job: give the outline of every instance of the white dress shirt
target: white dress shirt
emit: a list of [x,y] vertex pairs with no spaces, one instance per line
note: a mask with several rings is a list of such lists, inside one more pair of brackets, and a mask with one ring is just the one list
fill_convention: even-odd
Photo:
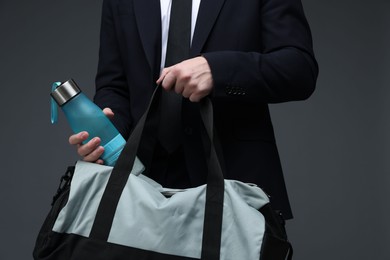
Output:
[[[161,12],[162,37],[162,41],[161,70],[164,68],[165,63],[167,46],[170,17],[171,7],[172,0],[160,0]],[[197,17],[200,4],[201,0],[192,0],[192,7],[191,28],[191,43],[193,36]]]

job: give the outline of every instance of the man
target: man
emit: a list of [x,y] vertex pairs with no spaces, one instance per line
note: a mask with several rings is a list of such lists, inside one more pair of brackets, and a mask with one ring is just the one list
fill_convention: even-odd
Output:
[[[149,175],[167,187],[197,186],[205,181],[201,142],[202,129],[195,103],[207,96],[211,98],[214,108],[215,126],[221,147],[221,156],[224,160],[225,177],[257,184],[270,195],[273,207],[281,211],[286,220],[292,217],[267,104],[307,99],[314,91],[318,70],[312,47],[311,35],[300,0],[193,0],[192,5],[191,49],[189,58],[161,70],[165,60],[171,0],[105,0],[103,4],[98,72],[96,79],[96,90],[95,101],[113,121],[123,136],[127,138],[140,117],[144,112],[156,85],[160,83],[166,91],[173,91],[183,96],[181,107],[180,143],[172,153],[159,144],[154,155],[156,161],[148,171]],[[83,132],[70,137],[70,143],[78,146],[78,153],[87,161],[103,163],[99,158],[103,151],[98,137],[81,146],[88,134]]]

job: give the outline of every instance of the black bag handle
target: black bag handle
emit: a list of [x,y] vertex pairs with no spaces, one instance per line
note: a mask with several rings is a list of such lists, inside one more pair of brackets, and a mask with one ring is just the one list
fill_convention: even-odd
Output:
[[[158,108],[160,103],[162,87],[158,86],[153,94],[149,105],[146,111],[137,124],[129,138],[112,171],[99,205],[91,231],[90,238],[107,241],[117,206],[121,195],[133,167],[143,132],[146,124],[154,125],[158,122],[159,118]],[[203,123],[210,141],[209,156],[207,159],[208,169],[206,195],[205,213],[204,222],[202,246],[202,260],[218,260],[220,255],[224,191],[224,179],[222,171],[215,148],[214,142],[213,123],[213,111],[211,102],[208,98],[204,98],[200,103],[200,111]]]

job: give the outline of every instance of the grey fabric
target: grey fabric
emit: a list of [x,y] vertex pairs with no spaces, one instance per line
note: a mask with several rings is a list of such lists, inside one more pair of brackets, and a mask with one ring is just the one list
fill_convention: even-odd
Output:
[[[200,258],[201,251],[206,185],[188,189],[180,190],[165,188],[147,177],[141,174],[144,168],[140,161],[136,160],[131,174],[119,202],[110,233],[108,241],[117,244],[169,254],[196,258]],[[225,191],[221,253],[221,259],[226,260],[249,259],[259,259],[262,240],[265,229],[264,217],[257,210],[269,202],[267,195],[259,187],[232,180],[225,180]],[[77,163],[71,186],[68,203],[61,211],[52,231],[63,233],[74,233],[88,238],[99,203],[109,177],[112,167],[105,166],[79,161]],[[174,194],[170,197],[165,197],[163,193]]]

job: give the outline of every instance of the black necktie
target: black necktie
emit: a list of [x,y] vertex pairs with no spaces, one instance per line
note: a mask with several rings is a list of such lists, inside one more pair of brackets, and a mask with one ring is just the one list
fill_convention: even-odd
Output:
[[[172,0],[167,46],[165,67],[168,67],[189,58],[190,44],[191,30],[192,0]],[[160,143],[168,153],[171,153],[177,149],[180,143],[180,131],[181,103],[182,97],[173,91],[163,91],[161,102],[161,115],[159,131],[159,137]]]

